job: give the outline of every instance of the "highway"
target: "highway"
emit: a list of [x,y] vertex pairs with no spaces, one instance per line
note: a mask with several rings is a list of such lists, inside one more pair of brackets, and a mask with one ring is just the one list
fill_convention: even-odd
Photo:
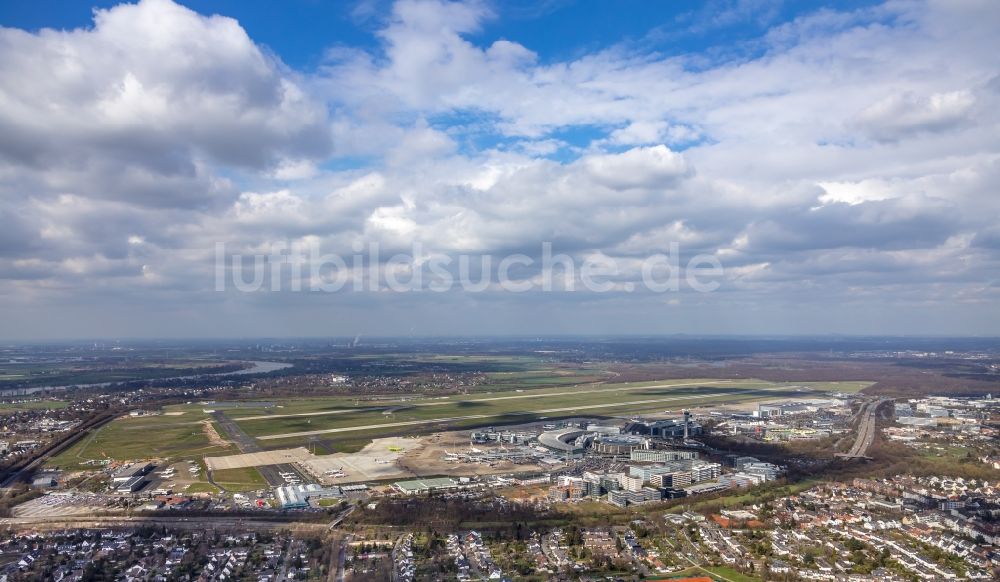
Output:
[[884,403],[888,401],[887,399],[880,399],[875,401],[871,401],[864,404],[858,415],[860,418],[857,437],[850,450],[846,453],[838,453],[836,456],[843,458],[867,458],[867,452],[875,437],[877,432],[876,425],[876,413],[878,408]]

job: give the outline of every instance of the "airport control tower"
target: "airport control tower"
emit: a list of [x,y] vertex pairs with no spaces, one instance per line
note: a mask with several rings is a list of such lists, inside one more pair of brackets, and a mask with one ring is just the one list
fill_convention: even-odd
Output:
[[683,429],[683,437],[686,442],[689,436],[690,412],[686,408],[683,412],[683,420],[684,424]]

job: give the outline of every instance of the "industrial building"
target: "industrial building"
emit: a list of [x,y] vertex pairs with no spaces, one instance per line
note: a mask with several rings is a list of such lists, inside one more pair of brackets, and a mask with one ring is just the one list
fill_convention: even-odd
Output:
[[117,493],[132,493],[140,490],[142,487],[146,485],[147,481],[143,475],[136,475],[124,481],[116,481],[114,486]]
[[142,489],[149,481],[144,477],[155,467],[152,463],[141,462],[122,467],[112,474],[111,481],[109,489],[118,493],[123,494],[133,493]]
[[145,475],[154,468],[154,464],[141,462],[119,468],[112,476],[112,483],[116,485],[122,484],[132,479],[137,476],[141,476]]
[[51,474],[46,474],[44,475],[39,475],[34,478],[32,482],[32,487],[37,488],[46,488],[53,487],[57,486],[57,479]]
[[300,509],[309,507],[309,503],[310,499],[322,499],[343,497],[343,493],[340,487],[329,487],[325,488],[315,484],[305,484],[284,486],[276,488],[276,496],[280,504],[283,509]]
[[453,479],[449,478],[429,478],[427,479],[418,479],[395,482],[394,486],[399,493],[410,494],[414,494],[432,491],[437,491],[455,489],[462,485]]

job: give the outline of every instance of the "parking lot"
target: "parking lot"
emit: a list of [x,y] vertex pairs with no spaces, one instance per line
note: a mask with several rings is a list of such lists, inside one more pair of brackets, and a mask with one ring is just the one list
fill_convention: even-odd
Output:
[[13,513],[14,517],[52,517],[91,516],[96,512],[104,511],[108,508],[109,498],[103,495],[88,493],[53,493],[32,500],[17,506]]

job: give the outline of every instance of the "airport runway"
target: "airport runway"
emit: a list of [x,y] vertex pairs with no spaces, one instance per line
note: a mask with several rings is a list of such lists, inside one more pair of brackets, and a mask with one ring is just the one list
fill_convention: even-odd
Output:
[[[590,390],[541,394],[522,393],[511,396],[503,396],[484,398],[472,398],[456,400],[450,398],[436,398],[430,402],[407,402],[402,406],[409,407],[416,407],[439,406],[453,404],[460,402],[483,402],[532,398],[543,398],[559,396],[575,396],[583,394],[656,389],[660,388],[683,387],[725,384],[736,382],[735,380],[716,380],[712,381],[678,383],[657,385],[627,386],[619,388],[611,388],[607,386]],[[363,407],[330,411],[248,416],[239,418],[239,422],[256,420],[335,415],[349,413],[354,413],[363,408],[374,410],[400,408],[401,404],[394,404],[390,406]]]
[[[233,440],[242,453],[250,453],[259,452],[263,450],[257,443],[255,439],[244,432],[235,422],[220,411],[212,412],[213,419],[218,422],[229,438]],[[279,473],[293,473],[297,475],[303,484],[314,482],[310,478],[291,464],[282,464],[278,465],[269,465],[256,467],[270,486],[274,487],[288,484]]]
[[[542,414],[585,411],[603,408],[613,408],[625,406],[664,403],[669,402],[702,400],[719,398],[719,393],[702,396],[679,396],[664,398],[590,405],[562,407],[556,408],[494,414],[471,415],[390,423],[346,427],[289,433],[258,436],[258,440],[269,440],[347,432],[451,422],[469,420],[521,416],[531,416]],[[792,390],[794,387],[779,388],[753,389],[739,392],[744,395],[751,394],[758,392],[771,393],[777,390]],[[651,385],[644,388],[653,388]],[[701,385],[706,383],[697,383]]]

